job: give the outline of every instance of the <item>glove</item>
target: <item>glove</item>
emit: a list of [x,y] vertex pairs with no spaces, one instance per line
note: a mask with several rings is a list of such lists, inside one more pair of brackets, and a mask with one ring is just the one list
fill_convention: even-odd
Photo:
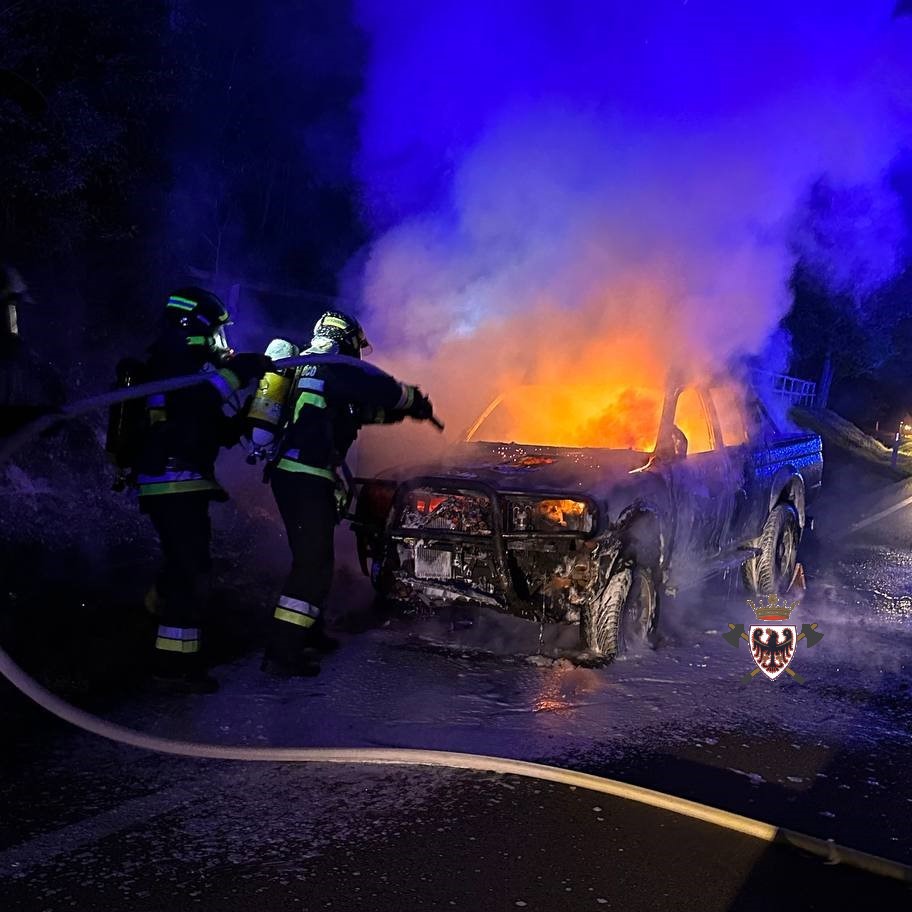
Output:
[[242,388],[247,386],[251,381],[261,378],[263,374],[274,369],[274,362],[269,356],[254,352],[245,352],[233,356],[225,362],[225,367],[237,376]]
[[429,398],[415,388],[414,399],[410,407],[406,410],[406,414],[416,420],[422,421],[431,419],[434,414],[433,406]]

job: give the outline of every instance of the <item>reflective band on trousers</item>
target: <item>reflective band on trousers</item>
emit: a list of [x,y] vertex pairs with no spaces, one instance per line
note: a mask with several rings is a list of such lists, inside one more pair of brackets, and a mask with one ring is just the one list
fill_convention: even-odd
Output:
[[304,627],[309,627],[313,625],[320,614],[320,608],[305,601],[288,596],[281,595],[273,616],[278,620]]
[[290,472],[307,474],[325,479],[335,484],[337,477],[331,470],[307,465],[299,462],[292,458],[285,458],[279,460],[277,464],[278,469]]
[[159,474],[139,473],[137,479],[140,484],[148,484],[162,482],[188,481],[204,479],[205,477],[201,472],[188,468],[170,468]]
[[200,628],[184,628],[159,625],[155,647],[160,650],[190,654],[200,652]]

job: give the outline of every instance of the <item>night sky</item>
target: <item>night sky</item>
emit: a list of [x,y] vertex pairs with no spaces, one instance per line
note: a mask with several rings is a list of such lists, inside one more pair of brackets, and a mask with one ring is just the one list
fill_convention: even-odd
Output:
[[[209,281],[222,295],[241,282],[240,343],[263,345],[270,328],[309,324],[327,298],[336,294],[368,321],[390,366],[409,365],[447,387],[454,378],[433,373],[433,361],[490,356],[485,339],[515,336],[517,328],[561,326],[571,348],[576,328],[604,338],[633,307],[643,313],[637,332],[671,327],[695,359],[717,364],[749,354],[783,370],[792,363],[813,374],[830,348],[847,379],[882,369],[885,384],[896,381],[890,341],[904,332],[905,308],[882,301],[907,299],[912,22],[894,2],[741,4],[667,0],[638,9],[588,2],[328,2],[264,4],[93,2],[13,5],[0,16],[7,67],[47,102],[42,113],[2,101],[2,249],[32,284],[41,314],[23,315],[23,330],[50,356],[41,324],[68,335],[79,330],[92,349],[55,353],[64,374],[92,376],[84,364],[140,342],[167,289],[189,279]],[[843,330],[821,341],[815,330],[822,307]],[[878,352],[856,356],[874,335]]]

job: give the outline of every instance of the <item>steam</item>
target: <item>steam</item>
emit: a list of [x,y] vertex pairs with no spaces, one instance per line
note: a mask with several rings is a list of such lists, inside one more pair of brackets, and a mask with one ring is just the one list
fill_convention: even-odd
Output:
[[764,351],[790,303],[786,286],[796,256],[789,242],[796,208],[822,174],[839,185],[874,184],[908,132],[911,29],[886,0],[833,11],[831,4],[692,2],[643,5],[504,1],[494,4],[473,0],[387,4],[362,0],[358,13],[372,43],[363,113],[360,173],[376,235],[355,276],[368,330],[384,365],[423,384],[453,426],[463,427],[503,385],[519,380],[554,383],[622,357],[651,369],[673,364],[700,371],[719,369],[735,358]]

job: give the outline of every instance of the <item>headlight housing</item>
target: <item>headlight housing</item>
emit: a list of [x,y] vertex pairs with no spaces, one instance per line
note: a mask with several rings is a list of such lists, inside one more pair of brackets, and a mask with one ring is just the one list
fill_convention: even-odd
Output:
[[512,532],[573,532],[588,533],[592,531],[594,523],[594,517],[591,505],[585,500],[553,498],[514,502],[510,506],[509,526]]

